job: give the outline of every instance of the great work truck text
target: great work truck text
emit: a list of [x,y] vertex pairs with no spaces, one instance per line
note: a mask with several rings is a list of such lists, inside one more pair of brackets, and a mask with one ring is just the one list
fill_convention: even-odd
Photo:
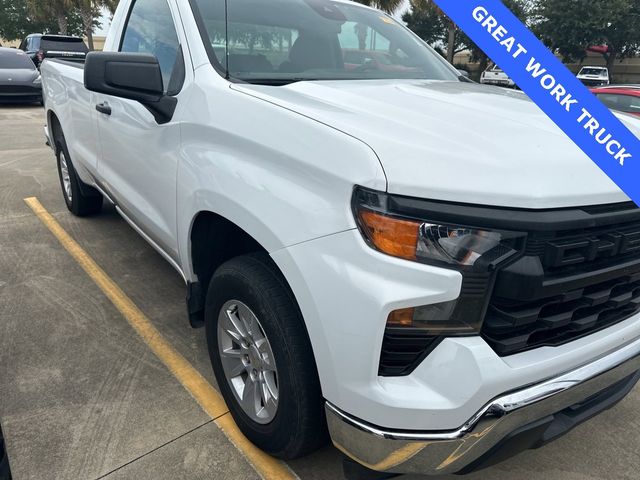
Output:
[[549,95],[557,102],[558,106],[574,116],[576,121],[593,139],[603,149],[617,162],[622,166],[633,156],[618,138],[603,125],[601,121],[585,107],[580,105],[579,100],[561,83],[557,81],[555,76],[537,60],[534,56],[530,55],[527,47],[518,41],[517,37],[510,35],[507,28],[503,25],[483,6],[478,6],[472,11],[473,19],[481,25],[491,36],[496,42],[510,54],[512,58],[522,63],[530,77],[539,82],[542,88],[548,91]]

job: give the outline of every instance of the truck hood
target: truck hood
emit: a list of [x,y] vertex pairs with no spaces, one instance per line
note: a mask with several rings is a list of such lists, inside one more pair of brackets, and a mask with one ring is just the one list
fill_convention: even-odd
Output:
[[[334,81],[300,82],[281,87],[241,84],[233,84],[232,88],[263,99],[304,115],[359,139],[369,145],[377,155],[386,174],[389,192],[430,199],[490,205],[538,209],[593,205],[629,201],[628,197],[531,101],[523,93],[469,83],[416,80],[401,81],[369,80],[365,81]],[[620,119],[640,138],[640,122],[624,114]]]

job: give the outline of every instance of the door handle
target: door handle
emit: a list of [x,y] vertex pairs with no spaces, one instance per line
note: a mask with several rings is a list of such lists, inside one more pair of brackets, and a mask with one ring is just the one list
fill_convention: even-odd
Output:
[[107,102],[103,102],[96,105],[95,108],[97,111],[106,115],[111,115],[112,111],[111,108]]

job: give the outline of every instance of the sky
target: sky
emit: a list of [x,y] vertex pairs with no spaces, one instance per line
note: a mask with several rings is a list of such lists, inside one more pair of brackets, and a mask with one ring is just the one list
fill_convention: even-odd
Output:
[[409,0],[404,0],[404,4],[395,12],[393,16],[400,21],[402,16],[409,7]]
[[110,25],[110,13],[105,9],[103,9],[102,14],[100,18],[101,27],[95,30],[94,33],[95,36],[106,36],[108,29]]

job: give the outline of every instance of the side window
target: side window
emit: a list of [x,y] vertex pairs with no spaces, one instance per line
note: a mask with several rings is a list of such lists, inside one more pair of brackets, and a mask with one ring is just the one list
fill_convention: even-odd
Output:
[[619,110],[621,107],[621,101],[620,103],[621,98],[619,95],[613,94],[597,94],[598,98],[609,108],[616,110]]
[[618,95],[613,95],[605,93],[599,93],[597,96],[600,100],[603,103],[608,107],[613,109],[616,110],[618,109]]
[[640,97],[635,97],[629,96],[629,108],[628,112],[633,113],[640,114]]
[[180,88],[181,78],[184,71],[183,60],[177,35],[170,9],[166,0],[135,0],[125,27],[120,49],[121,52],[146,53],[154,55],[158,60],[162,74],[164,89],[165,93],[176,93]]
[[628,113],[640,113],[640,97],[635,97],[630,95],[618,94],[597,94],[598,98],[608,107],[612,109]]

